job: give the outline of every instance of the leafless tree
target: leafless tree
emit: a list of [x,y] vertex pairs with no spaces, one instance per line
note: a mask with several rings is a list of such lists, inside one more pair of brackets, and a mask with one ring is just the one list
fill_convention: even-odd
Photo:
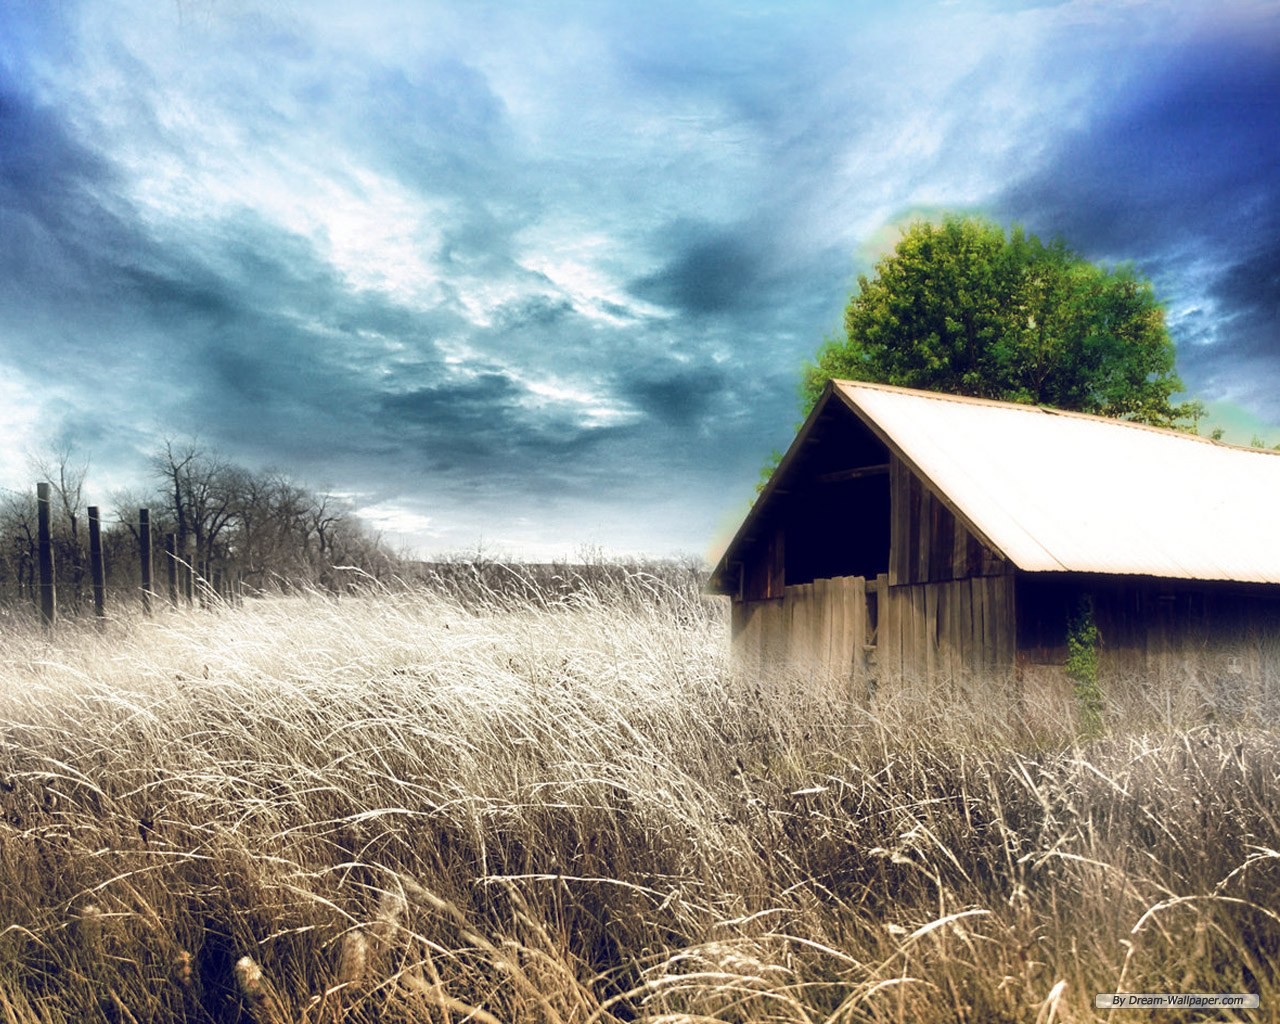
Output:
[[43,452],[28,453],[27,459],[30,469],[37,478],[49,483],[53,502],[52,516],[54,557],[61,587],[68,588],[77,607],[82,599],[88,570],[87,557],[81,526],[85,511],[84,488],[89,468],[89,458],[78,456],[72,444],[64,444]]
[[19,597],[34,600],[36,596],[37,537],[37,502],[33,491],[8,491],[0,499],[0,535],[3,539],[0,555],[3,559],[5,576],[13,581]]

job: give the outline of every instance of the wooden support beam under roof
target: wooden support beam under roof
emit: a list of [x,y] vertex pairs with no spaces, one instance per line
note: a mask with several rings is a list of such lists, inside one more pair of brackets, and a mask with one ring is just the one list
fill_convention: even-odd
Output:
[[850,468],[821,474],[815,477],[815,483],[834,483],[880,475],[887,475],[889,471],[889,463]]

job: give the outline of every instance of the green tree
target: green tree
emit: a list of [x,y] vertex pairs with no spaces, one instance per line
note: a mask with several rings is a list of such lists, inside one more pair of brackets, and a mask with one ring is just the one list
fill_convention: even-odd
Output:
[[1183,387],[1174,370],[1174,348],[1152,286],[1129,266],[1107,268],[1088,262],[1057,239],[1046,243],[1016,227],[1009,232],[984,218],[952,215],[939,224],[919,221],[908,227],[894,252],[877,263],[873,277],[862,276],[845,312],[846,339],[827,342],[804,372],[805,407],[811,407],[829,378],[838,377],[1070,409],[1172,426],[1189,414],[1169,399]]

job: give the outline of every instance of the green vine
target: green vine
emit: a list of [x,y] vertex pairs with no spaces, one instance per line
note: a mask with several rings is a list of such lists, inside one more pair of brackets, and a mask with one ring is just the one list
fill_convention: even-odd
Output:
[[1066,671],[1073,684],[1075,696],[1080,713],[1082,730],[1086,736],[1098,735],[1102,730],[1103,695],[1098,678],[1098,649],[1099,635],[1095,619],[1092,595],[1081,595],[1077,610],[1068,622]]

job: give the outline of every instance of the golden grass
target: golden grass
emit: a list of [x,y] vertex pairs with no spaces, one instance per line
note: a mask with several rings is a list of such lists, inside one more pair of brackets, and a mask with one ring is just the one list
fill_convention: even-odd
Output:
[[0,725],[0,1022],[139,1022],[654,1021],[1083,1021],[1104,1019],[1091,1005],[1095,991],[1257,991],[1265,1008],[1280,1006],[1280,830],[1276,733],[1259,727],[1118,733],[1083,745],[1031,739],[941,704],[867,712],[798,678],[737,679],[728,666],[722,610],[684,588],[641,575],[552,598],[461,603],[424,591],[276,598],[218,611],[113,623],[105,635],[70,622],[51,637],[17,624],[4,631]]

